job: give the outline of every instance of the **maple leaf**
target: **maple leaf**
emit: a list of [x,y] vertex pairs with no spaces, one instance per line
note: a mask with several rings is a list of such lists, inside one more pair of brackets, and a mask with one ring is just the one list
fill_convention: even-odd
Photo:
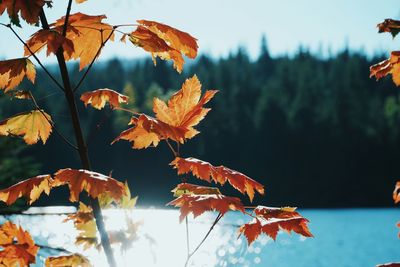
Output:
[[253,210],[256,216],[251,222],[250,222],[241,226],[239,230],[239,235],[243,234],[246,236],[249,245],[262,233],[264,233],[270,237],[275,240],[280,229],[287,231],[289,233],[293,231],[306,237],[311,237],[313,236],[309,230],[307,224],[309,222],[306,218],[302,217],[299,213],[295,211],[295,208],[274,208],[262,206],[259,206]]
[[395,203],[396,204],[400,202],[400,181],[398,181],[395,186],[395,188],[393,192],[393,199]]
[[99,195],[98,198],[99,203],[101,208],[103,209],[105,208],[109,208],[113,206],[112,204],[118,208],[125,209],[133,209],[137,202],[138,197],[137,196],[133,198],[131,197],[131,193],[127,182],[125,182],[124,185],[125,193],[118,202],[116,202],[111,198],[109,194],[105,193]]
[[170,139],[183,142],[187,130],[181,127],[177,127],[171,126],[165,123],[147,115],[141,114],[139,118],[133,117],[129,124],[134,126],[124,131],[117,137],[113,140],[112,144],[120,140],[126,140],[132,143],[132,147],[136,149],[140,149],[145,148],[152,146],[156,147],[160,141],[166,139]]
[[217,211],[224,215],[228,210],[239,211],[244,212],[244,207],[239,198],[234,197],[230,197],[220,194],[210,194],[198,195],[184,194],[167,204],[168,205],[173,205],[176,207],[180,207],[180,223],[191,212],[195,218],[196,217],[202,214],[206,211]]
[[5,120],[0,122],[0,135],[7,136],[11,135],[14,136],[23,136],[24,141],[29,145],[37,143],[40,139],[45,144],[49,136],[52,131],[51,118],[48,114],[43,111],[39,110],[34,110],[29,112],[18,114]]
[[92,266],[89,260],[84,256],[78,253],[62,256],[50,257],[46,258],[45,265],[47,267],[90,267]]
[[30,205],[38,199],[43,192],[49,195],[52,185],[52,179],[50,175],[38,175],[40,176],[33,177],[20,182],[0,191],[0,200],[4,202],[8,205],[12,205],[17,199],[21,197],[25,197],[29,205]]
[[65,54],[71,56],[74,52],[74,45],[73,41],[63,36],[59,28],[58,31],[55,29],[42,29],[33,34],[27,42],[24,48],[24,56],[31,56],[31,51],[34,53],[39,52],[47,46],[46,56],[49,56],[51,54],[55,54],[61,46]]
[[377,26],[379,30],[379,33],[386,32],[390,32],[393,37],[394,38],[400,31],[400,21],[398,20],[389,19],[385,19],[383,22],[378,24]]
[[370,67],[370,77],[371,77],[375,76],[377,80],[389,74],[392,74],[392,78],[394,83],[398,86],[400,86],[400,51],[392,51],[391,54],[390,58],[385,60]]
[[128,101],[129,97],[118,93],[113,90],[109,89],[99,89],[93,91],[87,92],[81,95],[80,99],[84,102],[85,106],[89,104],[93,106],[95,108],[99,110],[101,110],[108,101],[111,107],[112,108],[119,107],[121,103],[128,103]]
[[72,202],[76,202],[79,198],[79,194],[84,190],[93,198],[97,198],[100,194],[105,193],[109,194],[114,200],[119,201],[125,193],[125,189],[124,184],[112,178],[96,172],[81,169],[79,170],[67,168],[68,169],[61,169],[56,172],[54,178],[53,187],[59,186],[63,185],[68,184],[70,192],[70,196],[69,200]]
[[179,197],[184,194],[191,194],[195,195],[208,194],[221,194],[220,190],[218,188],[212,187],[201,186],[187,183],[180,183],[170,192],[174,193],[174,197]]
[[29,91],[21,90],[17,90],[19,91],[13,91],[12,93],[8,93],[14,98],[19,99],[32,99],[32,95],[31,94]]
[[0,227],[0,247],[4,248],[0,252],[0,266],[28,266],[30,264],[35,262],[36,255],[39,249],[35,244],[30,234],[21,227],[16,225],[9,221],[7,221],[2,225]]
[[385,264],[381,264],[375,266],[377,267],[400,267],[400,263],[387,263]]
[[192,127],[195,126],[203,119],[210,110],[209,108],[203,108],[203,106],[211,100],[218,91],[214,90],[207,90],[201,98],[201,84],[196,75],[195,74],[192,78],[186,79],[181,89],[174,94],[166,103],[158,98],[154,98],[153,107],[157,119],[169,125],[186,129],[185,138],[189,139],[200,133]]
[[[167,25],[153,21],[143,20],[138,20],[139,25],[135,31],[130,34],[130,40],[133,44],[142,48],[146,51],[151,53],[155,65],[156,63],[155,57],[159,57],[164,60],[172,60],[174,64],[174,68],[180,73],[182,72],[184,61],[182,54],[190,58],[195,58],[197,55],[197,51],[198,47],[196,39],[187,33],[176,29]],[[121,39],[124,43],[126,35],[123,35]]]
[[[65,17],[60,18],[54,23],[50,24],[50,30],[44,31],[41,30],[33,35],[28,41],[34,48],[39,47],[35,50],[38,51],[47,45],[48,53],[53,53],[61,46],[65,49],[64,56],[66,60],[76,59],[80,59],[79,69],[81,70],[99,56],[105,40],[108,39],[112,41],[114,40],[113,26],[101,21],[107,17],[105,15],[93,16],[80,13],[76,13],[69,16],[65,39],[63,39],[59,36],[62,35],[65,21]],[[26,48],[25,50],[25,54],[30,54]]]
[[264,186],[247,176],[239,172],[235,171],[223,166],[214,166],[209,163],[192,157],[188,158],[184,158],[176,157],[170,164],[176,169],[179,175],[191,172],[195,176],[199,178],[208,182],[214,181],[216,183],[223,185],[227,182],[243,194],[247,194],[251,202],[253,200],[255,191],[263,195],[264,193]]
[[82,3],[86,2],[88,0],[75,0],[75,2],[79,4]]
[[68,215],[64,222],[71,220],[74,224],[74,227],[78,230],[78,234],[75,240],[75,245],[83,245],[84,249],[87,249],[91,247],[98,247],[99,245],[97,237],[97,228],[92,209],[91,207],[85,205],[84,203],[80,202],[78,211],[76,213]]
[[6,9],[12,23],[20,27],[20,23],[19,12],[21,16],[28,24],[34,24],[38,23],[39,19],[39,14],[41,10],[45,3],[45,0],[32,0],[28,1],[24,0],[2,0],[0,3],[0,15],[2,15]]
[[33,83],[34,83],[36,75],[36,71],[34,66],[32,62],[27,58],[19,58],[15,59],[0,61],[0,89],[2,89],[6,92],[13,89],[20,84],[25,76]]

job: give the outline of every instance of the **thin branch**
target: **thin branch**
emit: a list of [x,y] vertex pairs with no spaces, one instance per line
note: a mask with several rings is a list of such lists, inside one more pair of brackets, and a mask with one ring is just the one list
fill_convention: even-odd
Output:
[[179,156],[178,152],[174,149],[168,140],[169,139],[165,139],[165,141],[172,152],[174,156],[174,157],[178,157]]
[[202,245],[208,237],[214,228],[215,226],[223,216],[221,212],[217,215],[217,216],[215,220],[208,231],[204,237],[198,245],[188,256],[184,266],[187,267],[190,259],[198,250]]
[[191,257],[190,256],[190,240],[189,231],[188,218],[186,215],[185,219],[186,233],[187,253],[187,258]]
[[64,248],[60,247],[53,247],[46,245],[36,243],[34,244],[42,249],[56,250],[57,251],[63,253],[69,254],[73,254],[74,253]]
[[103,41],[99,48],[91,62],[87,68],[85,72],[81,78],[78,83],[73,90],[74,94],[77,91],[82,84],[86,77],[88,73],[92,67],[95,61],[99,55],[102,49],[114,33],[114,28],[104,42]]
[[64,91],[64,89],[63,87],[53,76],[42,63],[40,60],[30,48],[26,43],[26,42],[22,40],[22,39],[18,34],[12,27],[10,24],[6,24],[0,23],[0,25],[4,26],[10,29],[13,33],[23,45],[24,45],[40,66],[55,84],[63,91]]
[[72,0],[69,0],[66,12],[65,19],[63,27],[63,28],[62,34],[65,38],[67,30],[68,26],[68,22],[71,10]]
[[76,150],[78,149],[76,145],[73,144],[56,128],[54,123],[48,118],[44,112],[39,106],[34,97],[31,91],[28,91],[32,101],[36,109],[41,112],[41,113],[50,124],[54,130],[55,133],[67,144]]
[[137,112],[124,108],[120,107],[116,107],[112,108],[115,110],[119,110],[127,112],[137,116],[140,116],[141,114]]

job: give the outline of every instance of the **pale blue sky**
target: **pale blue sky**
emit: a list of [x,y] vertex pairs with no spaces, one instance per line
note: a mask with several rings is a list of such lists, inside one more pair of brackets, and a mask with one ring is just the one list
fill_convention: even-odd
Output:
[[[282,0],[278,1],[268,0],[197,0],[89,0],[85,3],[78,6],[74,3],[72,12],[81,12],[93,15],[104,14],[108,16],[107,22],[111,24],[133,23],[138,19],[156,20],[190,33],[199,40],[200,53],[207,53],[216,56],[225,56],[240,45],[246,47],[253,58],[258,55],[261,37],[264,33],[267,38],[270,51],[273,55],[292,54],[302,45],[308,47],[315,52],[321,48],[325,54],[329,49],[333,52],[343,49],[346,42],[350,48],[358,50],[362,49],[369,54],[379,51],[386,51],[400,49],[400,39],[393,40],[388,34],[377,34],[376,24],[386,18],[400,18],[400,0]],[[0,58],[20,57],[22,53],[22,48],[8,30],[0,27],[1,34],[0,45]],[[101,58],[105,59],[117,56],[123,58],[132,58],[144,56],[142,50],[118,42],[107,47],[103,52]],[[54,8],[47,13],[50,21],[59,18],[63,14],[67,0],[55,0]],[[35,30],[29,27],[29,30],[18,30],[25,39]],[[4,14],[0,18],[0,22],[8,22],[8,17]]]

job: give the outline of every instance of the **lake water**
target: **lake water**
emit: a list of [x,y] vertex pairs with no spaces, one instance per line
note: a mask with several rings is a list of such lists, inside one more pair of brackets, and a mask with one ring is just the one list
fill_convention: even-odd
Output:
[[[197,253],[193,256],[190,266],[252,266],[275,267],[330,267],[334,266],[347,267],[372,267],[377,264],[395,261],[400,261],[400,241],[396,224],[400,219],[400,209],[337,209],[333,210],[299,210],[303,215],[310,220],[309,226],[315,238],[304,238],[296,234],[289,235],[283,232],[278,235],[276,243],[264,235],[249,247],[244,237],[237,239],[237,225],[247,222],[248,218],[239,213],[229,213],[223,218]],[[157,266],[170,267],[183,266],[186,255],[186,235],[184,223],[179,224],[178,218],[179,214],[177,210],[136,209],[129,216],[143,223],[138,232],[138,238],[126,252],[120,253],[118,247],[114,248],[119,266],[141,266],[148,267]],[[65,215],[14,215],[0,218],[9,219],[29,230],[38,244],[54,247],[62,247],[70,251],[77,252],[83,252],[73,245],[75,232],[72,223],[62,223]],[[190,241],[192,250],[198,244],[207,231],[216,214],[208,213],[195,220],[189,219]],[[107,218],[107,227],[111,230],[123,227],[125,214],[118,211],[108,210],[105,214]],[[106,266],[104,257],[94,249],[82,253],[90,258],[94,266]],[[61,252],[55,250],[41,249],[36,266],[43,266],[44,258]]]

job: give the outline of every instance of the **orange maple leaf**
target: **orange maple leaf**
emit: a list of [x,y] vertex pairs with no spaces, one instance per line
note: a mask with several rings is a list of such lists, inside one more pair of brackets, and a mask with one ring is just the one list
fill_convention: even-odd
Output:
[[392,51],[391,54],[390,58],[385,60],[370,67],[370,77],[371,77],[375,76],[377,80],[382,79],[380,78],[384,77],[389,74],[392,74],[392,78],[394,83],[398,86],[400,86],[400,51]]
[[20,182],[0,191],[0,200],[4,202],[8,205],[12,205],[17,199],[21,197],[25,197],[29,205],[30,205],[38,199],[43,192],[49,195],[52,185],[52,179],[50,175],[38,175],[40,176],[33,177]]
[[27,46],[24,47],[24,56],[31,56],[31,51],[34,53],[38,52],[47,46],[46,56],[48,56],[51,54],[56,54],[57,50],[62,47],[65,54],[71,56],[74,52],[74,45],[73,41],[63,36],[59,28],[54,28],[56,29],[52,29],[46,30],[47,29],[42,29],[33,34],[30,38],[26,43]]
[[196,217],[202,214],[206,211],[217,211],[224,215],[228,210],[239,211],[244,212],[244,207],[239,198],[234,197],[230,197],[220,194],[210,194],[196,195],[184,194],[167,204],[168,205],[173,205],[176,207],[180,207],[180,216],[179,218],[181,222],[191,212],[195,218]]
[[23,136],[24,141],[29,145],[37,143],[40,139],[45,144],[49,136],[52,131],[51,118],[48,114],[43,111],[34,110],[29,112],[18,114],[5,120],[0,122],[0,135],[7,136]]
[[262,233],[264,233],[270,237],[275,240],[280,229],[284,230],[289,233],[293,231],[297,233],[306,237],[311,237],[313,236],[309,230],[307,224],[309,221],[305,218],[300,215],[294,208],[274,208],[262,206],[259,206],[253,210],[257,216],[250,222],[241,226],[239,230],[239,235],[243,234],[246,236],[249,245]]
[[176,157],[170,164],[177,170],[179,175],[191,172],[195,176],[199,178],[208,182],[214,181],[216,183],[223,185],[228,181],[232,186],[243,194],[247,194],[251,202],[253,200],[255,191],[261,194],[264,194],[264,186],[247,176],[239,172],[235,171],[223,166],[214,166],[207,162],[194,158],[184,158]]
[[15,59],[0,61],[0,89],[2,89],[6,92],[13,89],[19,85],[25,76],[33,83],[35,82],[36,72],[35,68],[32,62],[27,58],[19,58]]
[[[64,56],[66,60],[76,59],[80,59],[79,69],[81,70],[99,56],[104,42],[108,39],[112,41],[114,40],[114,27],[101,21],[107,17],[105,15],[93,16],[80,13],[76,13],[69,16],[68,24],[65,39],[62,35],[65,21],[65,17],[60,18],[54,23],[50,24],[50,30],[40,30],[31,37],[27,42],[33,52],[39,51],[47,45],[47,53],[54,53],[61,45],[64,49]],[[29,49],[25,49],[25,54],[30,55]]]
[[12,23],[20,27],[19,12],[22,18],[29,24],[34,24],[38,23],[39,19],[39,14],[41,10],[45,3],[45,0],[32,0],[28,1],[24,0],[2,0],[0,3],[0,15],[2,15],[6,9]]
[[385,264],[381,264],[375,266],[377,267],[400,267],[400,263],[387,263]]
[[93,106],[95,108],[99,110],[101,110],[108,101],[111,107],[112,108],[119,107],[121,102],[122,103],[128,103],[128,101],[129,97],[110,89],[98,89],[93,91],[87,92],[81,95],[80,99],[84,102],[86,107],[89,104]]
[[213,194],[221,194],[220,190],[218,188],[212,187],[201,186],[193,184],[185,183],[179,183],[172,191],[170,191],[174,193],[174,197],[178,197],[184,194],[202,195]]
[[113,140],[112,144],[120,140],[126,140],[132,143],[132,148],[139,149],[146,148],[152,145],[157,146],[160,141],[165,139],[180,140],[184,140],[185,134],[187,131],[186,129],[179,127],[175,127],[171,126],[145,114],[141,114],[139,118],[133,117],[129,124],[134,126],[122,132],[117,138]]
[[35,244],[30,234],[21,227],[16,225],[9,221],[0,226],[0,246],[4,249],[0,251],[0,266],[28,266],[30,264],[35,262],[36,255],[39,249]]
[[[152,21],[142,20],[138,20],[139,25],[135,31],[130,34],[130,40],[133,44],[138,46],[151,53],[155,65],[156,63],[155,57],[159,57],[164,60],[172,60],[174,64],[174,68],[180,73],[182,72],[184,61],[182,54],[190,58],[195,58],[197,55],[197,51],[198,47],[196,39],[187,33],[176,29],[167,25]],[[124,43],[126,35],[123,35],[121,39]]]
[[78,253],[62,256],[50,257],[46,258],[45,265],[47,267],[90,267],[92,266],[90,262],[87,258],[82,255]]
[[[201,98],[201,84],[196,75],[195,74],[192,78],[186,79],[181,89],[174,94],[166,103],[158,98],[154,98],[153,105],[153,110],[155,113],[157,119],[169,125],[176,127],[180,127],[187,130],[185,137],[188,139],[193,137],[199,133],[199,132],[192,127],[195,126],[203,119],[210,110],[211,109],[202,107],[211,100],[218,91],[214,90],[207,90]],[[178,140],[182,143],[184,140]]]
[[119,201],[125,193],[125,189],[124,184],[118,181],[111,177],[95,172],[81,169],[79,170],[67,168],[58,170],[54,175],[53,187],[59,186],[63,185],[68,184],[70,191],[70,196],[69,200],[72,202],[76,202],[79,198],[79,194],[84,190],[93,198],[97,198],[99,194],[106,193],[112,198],[116,201]]

